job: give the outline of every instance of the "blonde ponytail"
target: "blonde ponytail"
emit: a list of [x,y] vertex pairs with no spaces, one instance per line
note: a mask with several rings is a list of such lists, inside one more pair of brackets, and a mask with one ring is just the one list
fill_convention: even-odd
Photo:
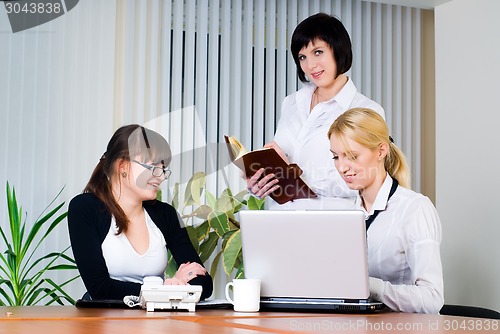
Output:
[[389,152],[385,158],[384,166],[389,175],[397,180],[400,185],[406,188],[411,188],[411,182],[410,171],[403,153],[393,142],[389,142]]

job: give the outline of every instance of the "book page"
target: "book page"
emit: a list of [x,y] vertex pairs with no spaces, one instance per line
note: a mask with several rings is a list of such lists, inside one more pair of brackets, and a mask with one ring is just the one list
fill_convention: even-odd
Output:
[[231,159],[234,160],[239,158],[248,152],[238,139],[232,136],[228,136],[226,135],[224,136],[227,144],[228,143],[229,144],[232,155]]

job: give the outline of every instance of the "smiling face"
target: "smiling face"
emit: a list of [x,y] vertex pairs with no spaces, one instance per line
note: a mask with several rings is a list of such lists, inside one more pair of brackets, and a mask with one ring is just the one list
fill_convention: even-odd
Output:
[[[166,179],[164,174],[162,173],[158,176],[154,176],[152,169],[156,167],[161,168],[167,168],[164,164],[160,162],[154,162],[150,161],[146,163],[141,163],[141,159],[136,159],[130,162],[130,182],[132,190],[137,193],[138,197],[143,197],[143,200],[148,200],[155,199],[159,188],[161,183]],[[157,170],[155,170],[155,175],[158,175]]]
[[145,199],[155,199],[160,184],[171,174],[166,175],[161,171],[166,168],[171,160],[171,151],[167,142],[162,136],[155,132],[140,126],[129,138],[128,143],[128,147],[130,160],[128,162],[131,173],[130,177],[131,189],[135,191],[138,195],[148,197]]
[[298,56],[299,62],[302,70],[311,82],[318,87],[327,89],[332,87],[337,76],[337,66],[332,48],[328,44],[322,40],[316,39],[300,50]]
[[135,202],[140,202],[155,199],[160,188],[161,183],[166,180],[165,174],[161,173],[161,176],[154,176],[149,166],[164,168],[164,164],[160,163],[148,162],[150,164],[142,163],[140,157],[136,157],[136,159],[128,160],[122,160],[117,162],[117,171],[114,178],[114,182],[112,182],[115,195],[117,199]]
[[[170,171],[166,169],[171,160],[171,151],[167,141],[158,133],[138,125],[132,125],[119,128],[108,145],[107,152],[109,159],[110,166],[106,174],[111,181],[111,186],[115,200],[120,201],[136,202],[155,199],[157,195],[160,184],[170,175]],[[162,171],[165,170],[167,174]]]
[[387,144],[380,144],[376,149],[370,149],[351,139],[346,136],[339,136],[332,134],[330,138],[330,148],[333,155],[334,165],[350,189],[364,191],[379,186],[385,177],[384,159],[387,154]]

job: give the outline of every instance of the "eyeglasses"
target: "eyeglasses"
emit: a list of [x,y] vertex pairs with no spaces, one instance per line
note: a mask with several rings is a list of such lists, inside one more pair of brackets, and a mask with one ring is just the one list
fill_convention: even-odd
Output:
[[147,164],[142,163],[136,160],[131,160],[134,162],[138,164],[147,169],[152,171],[152,175],[155,177],[159,177],[164,176],[165,179],[168,179],[170,176],[172,172],[172,171],[166,168],[164,168]]

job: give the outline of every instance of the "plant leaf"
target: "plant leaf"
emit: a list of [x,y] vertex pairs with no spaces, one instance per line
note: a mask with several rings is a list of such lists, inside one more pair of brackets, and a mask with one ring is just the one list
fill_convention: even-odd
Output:
[[215,209],[217,201],[214,195],[207,191],[205,191],[206,203],[210,208]]
[[223,237],[229,230],[229,220],[227,214],[223,212],[212,211],[209,215],[208,219],[210,227],[216,232],[219,237]]
[[206,238],[208,235],[210,228],[209,224],[207,220],[204,221],[204,222],[196,227],[197,240],[200,241]]
[[222,255],[222,251],[219,251],[216,256],[215,256],[213,261],[211,265],[210,271],[210,275],[213,277],[215,277],[220,260],[220,259]]
[[[62,203],[48,214],[39,220],[35,222],[32,228],[29,233],[27,238],[21,250],[20,255],[22,259],[24,258],[36,236],[43,225],[62,207],[64,203]],[[42,236],[39,239],[35,247],[31,251],[27,261],[29,262],[31,258],[47,236],[51,233],[54,228],[58,226],[61,221],[66,218],[68,212],[64,212],[53,221]]]
[[200,200],[202,191],[204,187],[205,181],[205,174],[202,172],[198,172],[193,175],[188,182],[185,190],[184,201],[184,207],[189,206],[195,204],[201,205]]
[[159,187],[157,192],[156,199],[156,200],[161,201],[162,201],[162,189],[160,188]]
[[[33,279],[38,275],[43,273],[48,270],[48,269],[57,259],[61,258],[63,252],[67,251],[70,247],[69,246],[62,252],[52,252],[41,257],[32,262],[31,261],[26,263],[27,268],[26,272],[29,272],[36,267],[41,261],[46,260],[51,260],[43,267],[39,268],[38,272],[36,276],[32,276],[32,280]],[[31,263],[29,266],[27,264]]]
[[225,189],[219,198],[217,199],[215,208],[220,211],[228,213],[233,213],[234,211],[233,199],[229,190],[230,189]]
[[172,199],[171,205],[177,210],[179,210],[179,184],[177,181],[174,186],[173,194]]
[[[2,302],[1,305],[14,305],[14,302],[7,292],[2,288],[0,288],[0,295],[1,295],[5,298],[6,302]],[[11,282],[7,280],[3,279],[1,279],[0,282],[0,287],[2,284],[7,286],[11,292],[13,289]]]
[[79,268],[75,265],[59,264],[56,265],[52,266],[51,266],[46,269],[49,270],[75,270]]
[[265,198],[259,199],[253,196],[250,196],[247,201],[247,206],[249,210],[263,210],[264,208]]
[[237,271],[235,275],[235,278],[238,279],[245,278],[244,272],[244,268],[243,263],[240,263],[237,267]]
[[170,278],[174,276],[177,270],[177,265],[170,251],[168,250],[168,262],[165,272],[166,277]]
[[235,200],[236,200],[241,203],[245,203],[245,198],[248,193],[248,191],[247,190],[243,190],[241,191],[234,196]]
[[[0,265],[0,270],[4,273],[6,277],[3,278],[13,279],[12,278],[12,270],[9,269],[11,268],[8,259],[6,258],[0,253],[0,258],[3,263],[3,265]],[[1,283],[2,276],[4,275],[0,275],[0,281]]]
[[[10,226],[10,236],[0,225],[0,232],[6,248],[5,255],[0,254],[0,272],[6,275],[0,275],[0,304],[19,305],[31,305],[43,301],[49,304],[56,302],[61,305],[66,301],[74,304],[74,300],[62,289],[66,284],[77,279],[79,274],[60,284],[57,284],[44,276],[47,271],[76,270],[77,268],[74,260],[64,253],[69,250],[70,246],[61,252],[55,252],[41,256],[37,259],[33,260],[38,248],[53,231],[67,216],[67,212],[57,214],[64,205],[64,202],[51,209],[56,199],[61,194],[62,189],[38,217],[32,225],[28,225],[23,217],[22,208],[18,204],[14,187],[11,188],[7,181],[7,201]],[[27,236],[24,240],[26,231]]]
[[[61,284],[57,284],[52,280],[47,278],[43,281],[52,287],[52,289],[48,289],[46,288],[42,290],[45,294],[44,296],[35,302],[35,304],[49,296],[53,297],[48,301],[47,301],[45,305],[50,305],[56,301],[59,305],[64,305],[62,299],[66,300],[71,304],[75,304],[75,300],[65,292],[62,288],[64,286],[81,276],[77,275]],[[59,294],[55,293],[58,292]]]
[[243,206],[244,204],[245,206],[247,202],[246,202],[245,198],[248,193],[248,191],[246,190],[242,190],[244,191],[241,191],[233,197],[234,203],[234,210],[233,210],[235,213],[240,211]]
[[196,229],[192,226],[187,226],[185,227],[188,234],[190,240],[192,244],[196,251],[197,252],[199,252],[199,240],[198,238]]
[[205,187],[206,181],[206,177],[205,173],[201,172],[200,172],[193,174],[191,185],[191,191],[193,202],[201,206],[201,194],[202,194]]
[[207,219],[209,214],[212,210],[213,209],[208,206],[204,204],[200,206],[195,210],[193,212],[194,216],[197,218],[205,220]]
[[219,239],[218,238],[217,234],[214,232],[210,232],[207,239],[203,241],[199,248],[199,255],[202,262],[204,263],[209,259],[216,247]]
[[[11,193],[9,185],[7,182],[7,202],[9,217],[10,225],[10,229],[12,241],[11,247],[12,247],[14,253],[18,253],[20,248],[20,233],[21,229],[20,227],[22,219],[22,209],[19,209],[18,206],[14,186]],[[9,245],[8,241],[5,242]]]
[[230,275],[234,268],[235,268],[235,264],[241,252],[242,245],[241,244],[241,235],[240,230],[235,231],[229,238],[223,251],[223,263],[224,269],[227,275]]

